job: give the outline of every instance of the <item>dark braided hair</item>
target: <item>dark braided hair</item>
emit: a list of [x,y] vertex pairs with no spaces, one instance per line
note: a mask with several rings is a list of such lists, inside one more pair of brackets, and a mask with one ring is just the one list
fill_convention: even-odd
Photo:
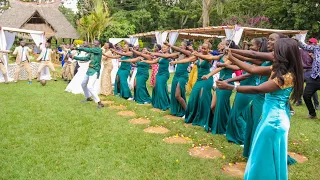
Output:
[[293,79],[294,85],[292,94],[290,99],[296,102],[300,99],[301,95],[302,95],[304,82],[302,74],[303,74],[303,70],[300,53],[297,42],[294,40],[290,38],[281,38],[276,42],[274,52],[275,61],[273,64],[273,74],[271,78],[274,79],[274,78],[278,78],[280,85],[284,85],[284,80],[283,75],[290,73],[293,75]]

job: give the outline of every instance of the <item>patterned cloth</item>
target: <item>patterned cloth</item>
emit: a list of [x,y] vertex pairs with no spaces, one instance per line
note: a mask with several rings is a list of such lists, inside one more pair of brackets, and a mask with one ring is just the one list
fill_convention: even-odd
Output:
[[320,45],[308,45],[300,41],[299,44],[299,45],[301,48],[314,54],[314,60],[312,64],[312,72],[311,76],[314,80],[315,79],[319,76],[320,76]]

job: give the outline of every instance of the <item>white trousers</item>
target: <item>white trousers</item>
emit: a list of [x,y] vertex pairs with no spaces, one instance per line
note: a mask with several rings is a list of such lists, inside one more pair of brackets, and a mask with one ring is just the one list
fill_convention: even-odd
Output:
[[86,73],[84,80],[83,80],[81,85],[84,92],[85,97],[87,98],[92,97],[96,103],[100,102],[100,99],[97,93],[94,88],[94,85],[97,79],[97,73],[96,73],[91,76],[88,76]]

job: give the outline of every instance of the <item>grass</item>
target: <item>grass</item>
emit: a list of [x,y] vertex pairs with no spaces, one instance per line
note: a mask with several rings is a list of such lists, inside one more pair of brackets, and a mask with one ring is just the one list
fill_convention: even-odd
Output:
[[[121,117],[115,114],[119,111],[106,108],[97,111],[94,103],[80,103],[84,96],[64,92],[66,85],[62,80],[57,82],[49,81],[46,86],[34,82],[31,86],[25,81],[21,81],[16,84],[0,84],[0,108],[1,112],[0,131],[0,179],[224,179],[236,179],[222,173],[222,167],[231,162],[243,161],[241,147],[227,142],[224,136],[208,134],[200,127],[185,128],[182,120],[166,120],[163,116],[170,113],[157,113],[150,111],[151,106],[143,106],[115,97],[108,97],[103,99],[115,101],[116,104],[126,106],[128,110],[136,111],[137,117],[147,117],[152,121],[150,125],[159,125],[167,127],[170,131],[164,135],[145,134],[142,130],[149,125],[133,125],[128,123],[129,117]],[[289,150],[308,156],[309,160],[303,164],[297,164],[289,168],[290,179],[318,179],[320,166],[320,141],[318,137],[320,126],[320,121],[304,119],[307,114],[306,106],[295,107],[296,115],[292,118],[289,136]],[[194,145],[207,144],[220,150],[226,158],[213,160],[193,158],[187,152],[193,145],[173,145],[167,144],[162,141],[165,137],[177,134],[187,136],[194,140]]]

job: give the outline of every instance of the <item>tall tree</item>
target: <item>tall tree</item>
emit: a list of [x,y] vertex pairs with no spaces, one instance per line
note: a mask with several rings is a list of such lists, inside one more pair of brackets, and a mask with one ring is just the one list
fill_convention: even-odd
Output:
[[202,0],[202,17],[203,27],[208,27],[210,24],[210,14],[215,4],[216,8],[218,15],[221,15],[223,13],[224,5],[227,1],[228,0]]

